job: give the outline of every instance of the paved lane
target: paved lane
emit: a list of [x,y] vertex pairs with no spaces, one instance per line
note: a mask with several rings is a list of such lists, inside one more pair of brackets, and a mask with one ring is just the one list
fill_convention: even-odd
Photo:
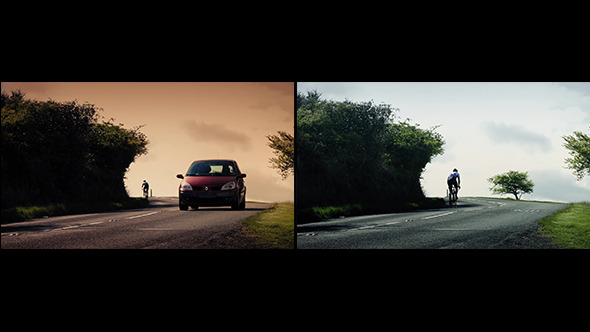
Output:
[[236,234],[241,228],[241,221],[250,216],[270,207],[272,204],[247,203],[245,210],[232,210],[228,207],[210,208],[201,208],[197,210],[179,211],[176,198],[151,198],[151,207],[144,209],[54,217],[2,225],[2,249],[16,248],[21,249],[57,249],[68,248],[77,249],[88,248],[111,249],[128,248],[132,249],[143,248],[216,248],[221,243],[228,243],[227,234]]
[[402,213],[355,217],[298,225],[297,230],[297,249],[304,249],[389,248],[417,249],[422,248],[513,248],[515,243],[522,243],[521,239],[534,233],[537,228],[536,222],[544,217],[565,208],[568,204],[558,204],[512,201],[481,198],[460,198],[458,207]]

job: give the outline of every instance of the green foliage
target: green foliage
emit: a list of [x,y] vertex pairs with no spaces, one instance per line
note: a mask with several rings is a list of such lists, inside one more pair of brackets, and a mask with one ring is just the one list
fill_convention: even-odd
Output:
[[137,128],[129,130],[108,122],[98,123],[99,117],[97,108],[90,104],[80,104],[76,101],[60,103],[51,100],[43,102],[24,98],[24,93],[17,91],[10,94],[1,92],[1,115],[2,119],[1,132],[1,168],[2,208],[8,207],[69,202],[120,199],[128,196],[123,183],[123,177],[130,163],[139,155],[146,153],[147,138]]
[[369,202],[383,204],[388,204],[395,200],[416,201],[424,197],[419,181],[421,172],[434,155],[442,153],[443,140],[441,136],[432,130],[422,130],[405,122],[394,123],[394,110],[390,105],[367,102],[356,103],[350,101],[338,102],[322,100],[317,92],[313,91],[306,94],[297,93],[297,134],[296,138],[297,150],[297,206],[303,208],[314,206],[344,205]]
[[516,200],[520,200],[523,194],[533,192],[534,183],[528,179],[528,172],[509,171],[509,172],[491,177],[487,180],[494,185],[490,189],[493,194],[512,194],[515,196]]
[[268,135],[266,136],[269,141],[268,146],[274,150],[273,153],[277,156],[274,158],[269,158],[273,168],[278,169],[283,179],[287,178],[289,174],[294,174],[294,136],[279,130],[277,135]]
[[443,153],[443,147],[444,141],[441,134],[434,132],[436,128],[425,130],[419,129],[419,125],[413,126],[406,122],[395,124],[391,124],[384,138],[385,143],[383,157],[385,164],[405,174],[412,175],[419,175],[424,169],[427,163],[435,156]]
[[586,175],[590,175],[590,136],[587,135],[581,132],[574,132],[574,135],[568,136],[564,136],[565,143],[564,146],[569,150],[572,157],[565,160],[568,165],[567,168],[572,169],[578,180],[580,180]]

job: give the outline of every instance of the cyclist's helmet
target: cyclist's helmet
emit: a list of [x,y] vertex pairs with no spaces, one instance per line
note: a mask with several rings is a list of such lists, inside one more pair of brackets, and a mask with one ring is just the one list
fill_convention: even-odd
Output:
[[453,168],[453,172],[457,172],[459,171],[455,168],[454,170]]

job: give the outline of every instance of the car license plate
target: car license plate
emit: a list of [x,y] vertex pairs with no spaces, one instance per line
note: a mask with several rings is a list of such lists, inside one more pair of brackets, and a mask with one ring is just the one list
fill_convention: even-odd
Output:
[[215,198],[217,197],[216,193],[212,192],[202,192],[204,193],[199,193],[199,197],[202,198]]

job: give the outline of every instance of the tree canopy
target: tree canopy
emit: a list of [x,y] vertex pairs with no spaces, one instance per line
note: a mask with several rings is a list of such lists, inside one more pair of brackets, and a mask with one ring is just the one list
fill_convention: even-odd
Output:
[[10,94],[1,92],[1,167],[2,207],[65,202],[82,202],[91,200],[106,201],[128,197],[123,180],[129,166],[137,156],[147,153],[148,138],[136,128],[126,129],[109,121],[100,121],[99,109],[90,104],[81,104],[76,101],[68,102],[44,101],[28,100],[20,90]]
[[496,175],[487,180],[494,185],[490,189],[493,194],[512,194],[515,196],[516,200],[520,200],[523,194],[533,192],[534,183],[528,178],[528,172],[508,171],[507,173]]
[[434,156],[443,153],[443,138],[434,129],[424,130],[408,123],[395,121],[395,114],[397,110],[386,104],[376,104],[372,102],[339,102],[323,100],[315,90],[305,94],[297,93],[297,131],[296,140],[297,152],[296,161],[297,205],[301,207],[370,202],[385,204],[398,200],[409,202],[425,198],[419,182],[421,173]]
[[586,175],[590,175],[590,136],[587,135],[581,132],[574,132],[573,135],[563,137],[565,141],[564,145],[570,152],[571,158],[566,158],[567,168],[572,169],[578,180],[580,180]]
[[268,160],[272,163],[272,168],[278,169],[279,173],[283,179],[287,178],[289,174],[294,174],[294,137],[289,133],[282,131],[278,131],[277,135],[268,135],[266,136],[269,141],[268,146],[274,150],[275,157]]

